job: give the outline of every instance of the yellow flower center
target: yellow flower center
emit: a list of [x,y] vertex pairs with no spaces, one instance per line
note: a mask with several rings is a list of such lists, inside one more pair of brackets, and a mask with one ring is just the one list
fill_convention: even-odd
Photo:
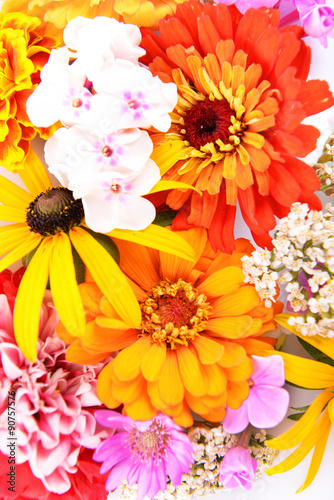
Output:
[[171,283],[169,279],[162,280],[150,290],[146,299],[141,305],[142,314],[143,318],[142,323],[142,334],[148,334],[153,342],[166,343],[170,349],[175,349],[182,345],[188,346],[189,343],[205,329],[207,319],[210,313],[210,306],[205,295],[199,293],[193,285],[184,281],[180,278],[176,283]]

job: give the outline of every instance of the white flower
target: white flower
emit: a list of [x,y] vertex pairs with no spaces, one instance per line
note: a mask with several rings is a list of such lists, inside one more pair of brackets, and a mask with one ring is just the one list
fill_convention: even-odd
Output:
[[107,70],[99,74],[94,81],[94,89],[99,93],[103,93],[110,94],[113,98],[111,102],[112,110],[113,115],[118,124],[119,128],[129,128],[133,127],[146,128],[154,127],[158,130],[167,132],[171,125],[171,119],[168,113],[172,112],[177,103],[177,86],[173,83],[163,83],[158,77],[154,77],[149,70],[125,60],[116,60],[114,64]]
[[73,190],[73,195],[76,199],[81,198],[83,203],[86,225],[95,231],[105,233],[109,232],[116,228],[120,229],[141,230],[147,227],[155,217],[155,209],[153,204],[140,196],[147,194],[160,179],[160,172],[158,167],[150,158],[139,172],[122,169],[110,171],[104,171],[88,175],[77,176],[74,183],[69,183],[69,189]]
[[91,174],[123,168],[135,171],[140,171],[150,156],[153,149],[152,142],[147,132],[136,128],[112,133],[104,133],[98,130],[90,130],[85,127],[75,125],[69,129],[63,128],[59,130],[45,143],[45,158],[50,170],[65,187],[77,177],[79,178],[83,175]]
[[312,292],[315,293],[319,290],[319,286],[322,285],[327,282],[330,278],[329,274],[326,272],[318,270],[319,272],[315,274],[314,274],[312,278],[308,279],[308,283],[310,287]]
[[321,297],[319,299],[313,298],[309,299],[308,304],[311,312],[316,314],[320,314],[324,312],[328,312],[329,310],[329,305],[325,298]]
[[[39,127],[47,127],[61,120],[64,125],[69,126],[82,121],[82,116],[88,113],[93,95],[85,86],[86,80],[86,76],[75,62],[70,65],[60,57],[54,56],[43,68],[41,72],[41,82],[32,94],[27,101],[27,112],[29,117],[33,124]],[[53,51],[54,54],[59,51]]]
[[145,54],[145,50],[139,47],[141,40],[141,34],[139,29],[136,25],[120,23],[114,19],[102,16],[90,19],[79,16],[69,22],[65,28],[63,34],[65,44],[72,50],[76,51],[76,55],[83,67],[89,80],[94,82],[94,78],[102,71],[106,70],[114,63],[116,59],[125,59],[137,64],[139,58]]

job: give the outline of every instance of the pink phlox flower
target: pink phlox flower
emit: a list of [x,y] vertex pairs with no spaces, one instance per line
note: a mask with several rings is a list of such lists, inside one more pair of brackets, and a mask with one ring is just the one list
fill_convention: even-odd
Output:
[[285,383],[283,359],[278,355],[274,355],[267,357],[252,356],[254,368],[253,373],[249,381],[250,386],[248,398],[243,402],[239,409],[232,409],[227,406],[227,411],[226,416],[223,422],[224,429],[231,434],[239,433],[245,429],[249,423],[258,428],[269,428],[274,427],[280,423],[287,413],[289,402],[289,393],[282,387]]
[[126,479],[130,487],[138,482],[137,500],[142,500],[146,497],[152,498],[160,491],[165,491],[167,484],[166,476],[169,476],[173,485],[177,486],[181,483],[182,473],[188,473],[190,464],[194,462],[192,455],[195,449],[188,437],[179,426],[175,424],[171,418],[161,414],[148,421],[135,421],[112,410],[97,410],[95,414],[96,420],[102,425],[118,430],[118,432],[100,444],[93,455],[94,461],[103,462],[100,470],[102,474],[112,469],[106,483],[106,491],[113,491]]
[[277,4],[279,0],[216,0],[216,3],[222,3],[226,5],[230,5],[235,4],[235,5],[242,14],[244,14],[248,9],[252,8],[269,7],[273,7]]
[[220,473],[220,480],[225,488],[234,488],[241,487],[247,490],[251,489],[256,476],[257,464],[256,459],[252,458],[248,449],[242,446],[236,446],[229,449],[225,455],[221,464]]

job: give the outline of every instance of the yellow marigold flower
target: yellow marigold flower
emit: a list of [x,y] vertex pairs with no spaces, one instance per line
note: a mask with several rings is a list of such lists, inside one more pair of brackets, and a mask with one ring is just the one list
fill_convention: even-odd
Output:
[[45,29],[40,26],[41,22],[38,18],[19,13],[10,13],[6,14],[0,13],[0,164],[10,170],[22,169],[30,147],[30,140],[39,132],[42,137],[47,138],[50,134],[50,129],[44,129],[36,128],[30,121],[26,113],[26,100],[35,89],[40,80],[39,75],[41,70],[48,59],[51,49],[58,46],[57,38],[46,36]]
[[70,20],[78,16],[93,18],[97,16],[104,16],[111,17],[126,23],[134,24],[140,27],[149,27],[154,29],[158,29],[159,20],[163,18],[168,14],[172,15],[175,14],[177,3],[181,3],[185,0],[93,0],[95,1],[86,0],[5,0],[2,11],[7,12],[18,10],[33,15],[37,16],[47,22],[53,23],[61,31]]
[[[271,475],[287,471],[299,464],[314,447],[314,453],[304,482],[297,492],[301,492],[311,484],[317,473],[321,464],[331,426],[334,425],[334,367],[314,360],[305,359],[286,353],[276,353],[283,357],[285,368],[285,374],[286,380],[307,389],[324,389],[316,398],[298,422],[292,426],[289,430],[278,437],[267,441],[266,445],[277,450],[287,449],[299,446],[291,455],[279,464],[269,469],[267,473]],[[323,339],[328,347],[327,351],[333,352],[332,339]]]
[[[133,327],[138,326],[141,320],[141,312],[136,298],[126,278],[112,257],[84,224],[84,213],[81,200],[74,200],[71,190],[61,187],[54,188],[46,171],[32,148],[26,160],[26,168],[20,172],[20,176],[27,188],[28,192],[21,188],[4,177],[0,177],[0,219],[13,223],[0,228],[0,255],[5,255],[0,261],[0,272],[29,253],[35,251],[20,284],[15,305],[14,322],[14,329],[17,342],[25,356],[33,362],[36,357],[36,347],[41,303],[49,280],[54,303],[61,320],[72,335],[79,336],[85,333],[85,314],[78,288],[72,252],[77,252],[107,300],[115,309],[121,318]],[[193,251],[180,237],[159,226],[151,225],[142,231],[114,230],[109,235],[181,255],[185,258],[194,259]],[[110,238],[109,246],[114,244]]]
[[227,405],[236,410],[247,397],[249,390],[248,380],[253,370],[251,354],[263,355],[274,339],[258,338],[266,331],[276,327],[273,321],[274,309],[265,307],[253,285],[245,285],[240,258],[254,249],[247,240],[237,240],[235,252],[231,255],[220,253],[214,254],[207,238],[206,230],[198,228],[178,233],[195,250],[196,262],[190,262],[178,257],[127,242],[117,241],[121,256],[120,267],[130,279],[142,313],[142,322],[138,328],[130,328],[109,305],[94,283],[87,283],[80,285],[82,299],[86,310],[87,325],[85,334],[78,339],[63,337],[72,342],[67,351],[68,360],[81,363],[96,363],[114,351],[120,351],[101,373],[98,382],[98,395],[102,402],[113,409],[124,404],[124,413],[136,420],[150,419],[161,411],[185,427],[193,424],[190,409],[210,421],[220,421],[224,418]]

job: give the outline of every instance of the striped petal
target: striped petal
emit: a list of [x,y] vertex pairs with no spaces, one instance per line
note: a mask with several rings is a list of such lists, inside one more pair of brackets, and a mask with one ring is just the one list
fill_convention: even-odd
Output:
[[267,441],[267,445],[272,448],[280,450],[287,449],[297,446],[300,443],[308,436],[308,434],[313,432],[313,428],[320,414],[327,403],[334,395],[328,391],[324,391],[317,396],[303,416],[287,431],[280,436],[271,440]]
[[75,227],[70,230],[70,238],[77,251],[91,273],[96,283],[120,316],[131,326],[136,327],[140,324],[141,318],[141,314],[138,302],[126,278],[114,260],[104,248],[86,231],[79,227]]
[[107,234],[110,236],[127,241],[131,241],[142,245],[175,255],[187,260],[195,261],[195,257],[193,249],[177,234],[167,229],[156,225],[152,224],[142,231],[133,231],[116,229]]
[[223,317],[226,316],[238,316],[242,315],[246,313],[258,305],[261,301],[260,297],[253,286],[242,286],[239,290],[226,296],[221,297],[214,302],[214,308],[215,316]]
[[238,317],[212,318],[207,321],[206,328],[211,331],[216,335],[226,338],[232,339],[236,339],[242,337],[249,329],[252,324],[252,317],[245,315]]
[[210,365],[217,362],[222,356],[224,352],[224,346],[213,340],[204,336],[197,336],[193,342],[193,346],[194,346],[196,350],[201,363],[205,365]]
[[149,349],[151,344],[149,338],[141,337],[134,344],[127,348],[121,351],[116,357],[114,363],[114,371],[119,380],[124,382],[131,381],[137,377],[140,373],[141,363],[143,358]]
[[50,262],[50,282],[53,300],[60,318],[63,324],[70,334],[77,337],[85,334],[85,313],[77,283],[72,253],[71,244],[68,235],[64,233],[58,233],[53,238],[53,249]]
[[184,387],[181,379],[180,374],[179,366],[177,356],[175,351],[168,350],[166,357],[158,382],[158,387],[160,396],[163,402],[164,403],[169,406],[174,406],[178,404],[183,400],[184,396]]
[[199,361],[197,357],[192,353],[190,348],[182,346],[176,350],[178,361],[181,378],[184,385],[188,392],[194,396],[200,397],[207,393],[208,387],[208,381],[205,373],[202,369]]
[[27,359],[31,361],[35,361],[37,353],[37,341],[39,329],[40,310],[49,275],[49,269],[51,253],[53,245],[51,236],[42,241],[30,263],[24,275],[20,284],[15,305],[14,320],[14,328],[16,340],[20,348]]
[[11,207],[20,208],[24,211],[34,199],[32,195],[6,178],[1,176],[0,189],[0,201],[3,205],[7,205]]
[[237,291],[239,287],[240,283],[242,283],[244,279],[244,275],[241,269],[235,266],[230,266],[217,271],[212,274],[199,285],[198,284],[197,289],[200,294],[203,293],[209,297],[218,297],[222,295],[226,295]]
[[0,272],[1,272],[8,267],[22,258],[37,247],[42,239],[41,235],[36,233],[32,233],[24,227],[21,227],[16,229],[3,232],[0,237],[1,241],[0,246],[0,251],[4,253],[9,252],[0,262]]
[[142,359],[141,368],[142,373],[146,380],[150,382],[157,381],[159,377],[161,371],[166,358],[166,344],[153,343]]

